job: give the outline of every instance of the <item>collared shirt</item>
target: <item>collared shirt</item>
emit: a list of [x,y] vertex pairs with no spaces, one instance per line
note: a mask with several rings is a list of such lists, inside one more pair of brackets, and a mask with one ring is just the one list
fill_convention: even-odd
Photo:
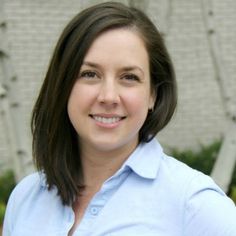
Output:
[[[211,178],[164,154],[159,143],[154,139],[148,143],[139,145],[119,170],[103,184],[102,188],[95,195],[89,204],[81,221],[74,233],[73,236],[236,236],[236,209],[234,204],[214,182]],[[63,206],[55,188],[48,191],[45,178],[41,173],[35,173],[22,180],[13,191],[8,204],[4,222],[3,236],[66,236],[74,222],[74,214],[71,206]]]

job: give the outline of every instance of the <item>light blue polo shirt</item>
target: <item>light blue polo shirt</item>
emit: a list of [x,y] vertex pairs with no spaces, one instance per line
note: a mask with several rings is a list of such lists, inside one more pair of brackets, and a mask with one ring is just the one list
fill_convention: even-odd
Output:
[[[155,139],[148,143],[139,145],[119,170],[103,184],[102,188],[93,198],[87,208],[82,220],[73,235],[78,236],[236,236],[236,209],[234,204],[209,177],[164,154],[159,143]],[[55,188],[48,192],[44,174],[36,173],[23,179],[16,187],[11,195],[8,205],[4,223],[3,236],[66,236],[74,223],[74,214],[71,207],[62,205]]]

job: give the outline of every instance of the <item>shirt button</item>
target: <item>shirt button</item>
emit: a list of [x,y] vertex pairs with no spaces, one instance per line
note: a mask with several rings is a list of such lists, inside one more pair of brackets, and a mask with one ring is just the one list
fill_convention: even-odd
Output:
[[99,213],[99,208],[94,206],[90,208],[90,213],[95,216],[96,215]]

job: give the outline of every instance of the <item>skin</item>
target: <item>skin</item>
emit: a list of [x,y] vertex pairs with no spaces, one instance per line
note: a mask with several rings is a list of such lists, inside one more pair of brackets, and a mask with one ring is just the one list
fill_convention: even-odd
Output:
[[71,231],[72,233],[80,221],[89,202],[93,196],[100,188],[103,182],[117,171],[123,163],[138,145],[138,134],[147,116],[148,110],[152,108],[154,104],[155,96],[151,93],[149,63],[148,54],[143,41],[139,35],[135,30],[127,29],[113,29],[100,34],[93,43],[85,57],[77,79],[72,89],[68,103],[68,114],[72,124],[79,136],[79,144],[81,148],[81,158],[86,188],[74,206],[75,218],[75,223]]

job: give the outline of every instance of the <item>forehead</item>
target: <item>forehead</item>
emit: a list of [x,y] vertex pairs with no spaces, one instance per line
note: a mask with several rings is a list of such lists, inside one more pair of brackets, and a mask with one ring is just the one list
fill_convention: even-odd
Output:
[[[95,38],[90,46],[90,48],[91,48],[98,45],[99,43],[110,42],[110,43],[113,42],[113,46],[115,44],[120,45],[118,44],[123,44],[127,46],[130,41],[130,47],[132,43],[138,44],[142,47],[145,47],[145,44],[142,36],[141,35],[135,27],[122,27],[120,28],[108,29],[101,33]],[[111,45],[109,44],[105,45],[107,46]]]
[[144,66],[148,66],[149,62],[148,57],[148,53],[146,49],[145,43],[140,35],[136,30],[128,28],[119,28],[117,29],[111,29],[104,32],[98,35],[91,45],[86,55],[85,56],[84,61],[97,60],[95,61],[101,63],[104,61],[126,63],[136,63],[141,64]]

